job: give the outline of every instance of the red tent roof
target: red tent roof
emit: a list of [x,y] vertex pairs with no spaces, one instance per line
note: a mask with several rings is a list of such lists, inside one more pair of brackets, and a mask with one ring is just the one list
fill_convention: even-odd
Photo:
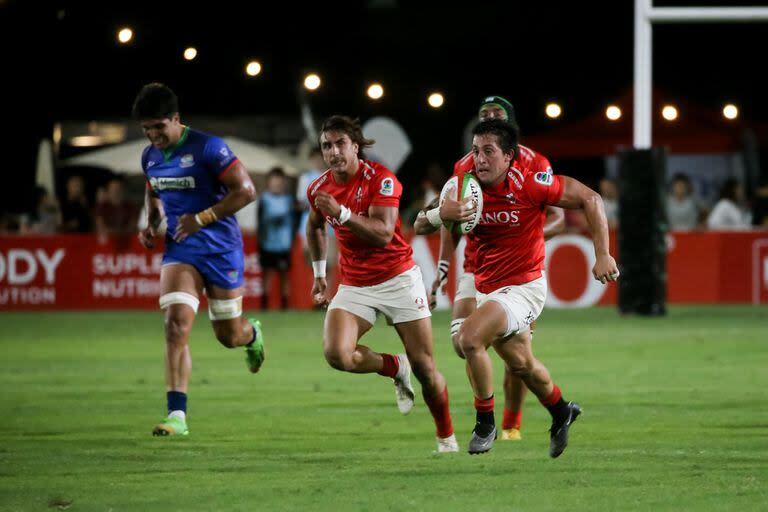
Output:
[[[669,146],[671,153],[713,153],[734,152],[740,150],[745,129],[752,128],[762,141],[768,140],[768,128],[764,125],[749,125],[739,118],[732,121],[725,119],[721,111],[707,109],[686,101],[672,98],[655,89],[653,96],[653,146]],[[618,121],[609,121],[602,110],[587,118],[558,126],[544,133],[529,136],[523,134],[522,142],[549,157],[556,158],[574,158],[595,157],[613,154],[618,150],[632,147],[633,113],[633,97],[631,90],[612,103],[621,109],[622,115]],[[678,119],[670,123],[661,117],[661,108],[668,103],[678,108]]]

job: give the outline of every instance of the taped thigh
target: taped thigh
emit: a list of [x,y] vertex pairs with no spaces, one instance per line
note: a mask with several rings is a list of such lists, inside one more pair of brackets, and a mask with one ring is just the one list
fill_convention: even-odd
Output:
[[242,296],[231,299],[216,299],[208,298],[208,304],[209,316],[211,320],[227,320],[236,318],[242,316]]
[[173,304],[185,304],[192,308],[195,313],[197,313],[199,305],[199,299],[190,293],[184,292],[171,292],[160,296],[159,301],[160,309],[165,309]]
[[463,318],[459,318],[453,320],[452,319],[450,333],[451,331],[451,336],[454,337],[458,334],[461,326],[464,322],[467,319]]

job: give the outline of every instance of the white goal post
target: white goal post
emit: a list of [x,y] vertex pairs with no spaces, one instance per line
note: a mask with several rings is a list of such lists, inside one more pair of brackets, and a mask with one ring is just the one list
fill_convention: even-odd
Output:
[[634,82],[634,99],[633,144],[635,149],[649,149],[652,144],[652,23],[746,22],[768,22],[768,7],[653,7],[652,0],[635,0]]

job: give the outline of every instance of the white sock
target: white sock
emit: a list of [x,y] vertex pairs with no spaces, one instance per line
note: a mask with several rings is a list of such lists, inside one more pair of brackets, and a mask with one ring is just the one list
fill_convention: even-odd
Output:
[[180,419],[184,423],[186,418],[186,414],[184,411],[178,410],[174,410],[169,413],[169,417],[172,417]]

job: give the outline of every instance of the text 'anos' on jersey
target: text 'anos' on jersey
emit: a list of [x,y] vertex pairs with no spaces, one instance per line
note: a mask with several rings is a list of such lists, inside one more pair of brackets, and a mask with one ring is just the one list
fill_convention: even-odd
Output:
[[[553,173],[551,165],[549,161],[545,156],[526,146],[518,144],[518,150],[514,160],[511,166],[525,175],[530,173],[543,172]],[[477,245],[474,234],[471,231],[466,237],[465,253],[463,269],[465,273],[474,273],[476,268],[475,261],[475,256]],[[471,152],[456,162],[454,166],[454,175],[457,176],[474,170],[475,163],[473,153]]]

